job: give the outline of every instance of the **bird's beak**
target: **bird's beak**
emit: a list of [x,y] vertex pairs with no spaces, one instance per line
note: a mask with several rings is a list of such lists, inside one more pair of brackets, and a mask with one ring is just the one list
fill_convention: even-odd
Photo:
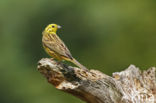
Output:
[[57,28],[60,29],[62,27],[59,25],[57,25]]

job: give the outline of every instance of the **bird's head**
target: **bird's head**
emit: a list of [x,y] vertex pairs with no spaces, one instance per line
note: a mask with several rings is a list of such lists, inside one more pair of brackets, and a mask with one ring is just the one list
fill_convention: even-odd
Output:
[[50,33],[51,32],[55,32],[56,34],[57,29],[61,28],[62,27],[56,24],[49,24],[45,29],[46,32]]

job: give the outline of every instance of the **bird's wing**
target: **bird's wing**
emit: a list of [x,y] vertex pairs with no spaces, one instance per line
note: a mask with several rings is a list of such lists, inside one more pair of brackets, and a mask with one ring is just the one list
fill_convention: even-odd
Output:
[[62,56],[67,57],[71,59],[72,59],[72,56],[70,52],[64,43],[57,35],[58,34],[52,33],[54,34],[46,34],[46,37],[43,37],[42,41],[44,46],[48,47],[49,49],[57,53]]

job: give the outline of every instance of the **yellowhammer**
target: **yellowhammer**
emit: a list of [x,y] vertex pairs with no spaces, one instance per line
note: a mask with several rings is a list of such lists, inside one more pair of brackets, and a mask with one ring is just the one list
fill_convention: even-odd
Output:
[[56,33],[57,29],[62,28],[59,25],[55,24],[49,24],[45,29],[42,34],[43,34],[42,40],[43,46],[46,52],[51,56],[60,61],[63,60],[69,61],[73,63],[82,69],[86,69],[87,71],[87,68],[81,64],[75,59],[72,56],[70,52],[62,40],[58,37]]

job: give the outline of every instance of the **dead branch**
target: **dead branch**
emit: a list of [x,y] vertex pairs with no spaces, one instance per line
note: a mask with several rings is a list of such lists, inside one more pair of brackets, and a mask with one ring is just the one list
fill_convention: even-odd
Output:
[[153,67],[149,69],[142,72],[138,68],[133,65],[131,65],[125,70],[121,72],[117,72],[113,73],[113,77],[111,77],[97,70],[88,70],[88,71],[80,69],[80,68],[68,66],[62,63],[58,63],[58,62],[52,59],[44,58],[46,59],[41,59],[38,64],[38,70],[47,78],[48,82],[55,86],[58,89],[71,94],[75,96],[88,103],[156,103],[156,68]]

